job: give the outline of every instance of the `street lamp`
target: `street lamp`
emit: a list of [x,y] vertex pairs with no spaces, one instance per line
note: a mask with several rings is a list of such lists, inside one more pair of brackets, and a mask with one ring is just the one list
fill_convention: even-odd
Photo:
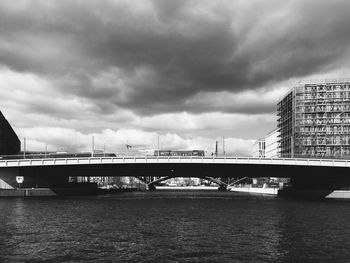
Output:
[[91,157],[94,157],[94,136],[92,136],[92,152]]
[[26,137],[24,137],[24,138],[23,142],[24,140],[23,150],[24,160],[26,157]]

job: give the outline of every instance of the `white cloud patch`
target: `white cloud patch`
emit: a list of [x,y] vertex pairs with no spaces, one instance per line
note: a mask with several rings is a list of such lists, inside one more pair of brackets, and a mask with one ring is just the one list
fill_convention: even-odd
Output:
[[[104,130],[99,133],[93,133],[85,134],[75,130],[56,127],[38,127],[34,128],[27,128],[19,129],[18,132],[21,137],[26,139],[26,151],[45,151],[46,147],[50,152],[91,152],[92,148],[92,140],[94,140],[94,150],[101,151],[111,152],[119,154],[143,154],[145,153],[152,154],[154,150],[158,149],[158,140],[159,142],[159,149],[164,150],[204,150],[208,156],[215,151],[215,142],[219,141],[219,154],[223,154],[222,138],[209,139],[211,138],[198,137],[186,139],[176,134],[169,133],[163,134],[159,134],[155,132],[146,132],[141,130],[131,129],[123,129],[116,131],[108,129]],[[225,151],[227,155],[234,156],[249,156],[252,145],[255,140],[249,140],[233,138],[225,138]],[[125,146],[130,145],[130,150]],[[22,139],[22,143],[25,141]]]

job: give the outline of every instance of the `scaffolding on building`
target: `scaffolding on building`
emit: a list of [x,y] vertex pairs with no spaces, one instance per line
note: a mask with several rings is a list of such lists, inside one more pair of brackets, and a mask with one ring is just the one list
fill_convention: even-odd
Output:
[[279,145],[279,152],[281,157],[290,157],[345,158],[350,157],[350,79],[334,80],[312,81],[303,82],[294,87],[278,104],[277,110],[278,120],[278,127],[280,132]]

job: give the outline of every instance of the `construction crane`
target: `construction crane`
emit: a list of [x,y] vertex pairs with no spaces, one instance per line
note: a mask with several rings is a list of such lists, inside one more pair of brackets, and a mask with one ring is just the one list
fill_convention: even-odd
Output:
[[117,137],[118,140],[123,143],[127,150],[128,152],[131,147],[132,149],[132,145],[131,145]]

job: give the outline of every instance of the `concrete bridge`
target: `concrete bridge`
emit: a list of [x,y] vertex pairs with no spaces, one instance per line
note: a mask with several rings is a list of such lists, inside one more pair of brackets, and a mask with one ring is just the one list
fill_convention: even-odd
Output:
[[198,177],[216,182],[224,190],[228,185],[221,179],[226,178],[259,177],[288,177],[298,185],[309,187],[328,188],[333,189],[350,185],[350,160],[283,158],[274,159],[262,158],[232,157],[174,157],[149,156],[145,157],[90,157],[76,158],[38,159],[16,159],[0,160],[0,186],[9,188],[16,187],[16,176],[24,176],[23,187],[57,187],[66,184],[70,176],[83,176],[87,177],[102,176],[132,176],[141,178],[148,177],[158,177],[157,181],[147,182],[151,188],[162,180],[178,177]]

